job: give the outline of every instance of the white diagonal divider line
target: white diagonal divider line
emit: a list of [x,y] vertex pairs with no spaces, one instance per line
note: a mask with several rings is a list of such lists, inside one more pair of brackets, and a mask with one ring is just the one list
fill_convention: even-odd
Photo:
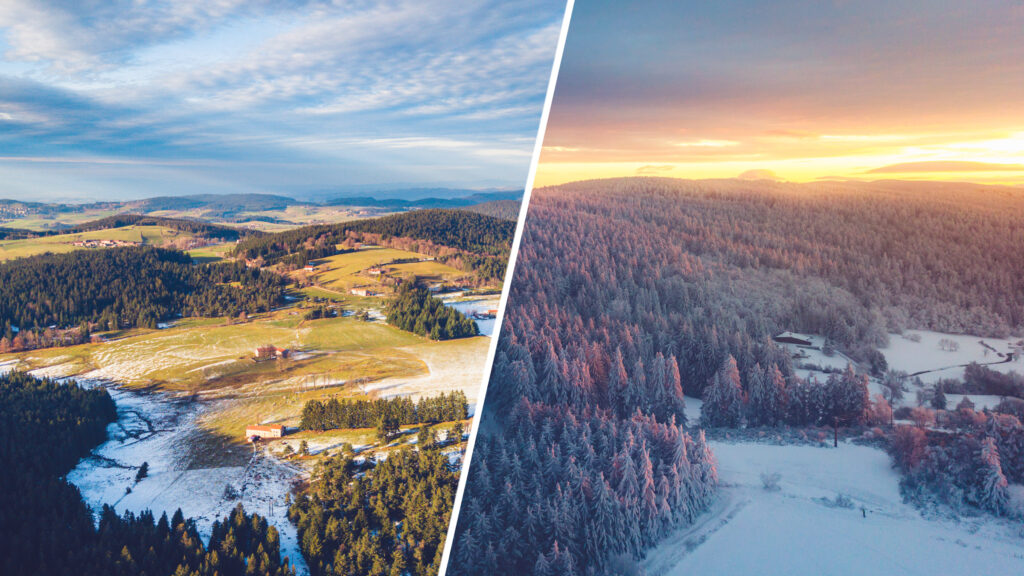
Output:
[[446,575],[452,551],[461,505],[465,492],[475,444],[478,435],[489,382],[508,300],[516,262],[543,144],[546,129],[574,4],[574,0],[567,0],[558,42],[555,53],[550,78],[528,175],[504,280],[503,289],[495,321],[495,327],[492,337],[478,395],[478,399],[451,515],[438,576]]

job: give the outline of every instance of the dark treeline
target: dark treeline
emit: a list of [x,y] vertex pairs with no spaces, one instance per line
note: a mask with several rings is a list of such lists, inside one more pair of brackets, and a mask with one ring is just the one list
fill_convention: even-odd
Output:
[[445,306],[441,300],[434,298],[427,289],[406,283],[400,286],[395,295],[387,304],[385,309],[387,323],[409,332],[435,340],[444,340],[474,336],[478,334],[479,330],[475,322],[454,308]]
[[11,228],[0,226],[0,240],[13,240],[35,238],[39,237],[41,233],[36,231],[24,229]]
[[104,330],[131,327],[156,327],[157,321],[179,314],[186,316],[235,316],[243,312],[252,313],[268,311],[283,300],[284,282],[279,276],[234,263],[193,265],[191,258],[184,253],[148,247],[131,247],[116,249],[40,255],[0,264],[0,323],[14,350],[24,335],[11,333],[11,325],[27,330],[54,325],[59,328],[91,323]]
[[341,428],[371,428],[377,426],[381,419],[387,419],[399,425],[413,425],[423,423],[449,422],[468,418],[468,401],[462,390],[414,400],[407,397],[367,400],[345,400],[331,399],[325,402],[310,400],[304,405],[301,416],[300,427],[305,430],[325,430]]
[[868,377],[855,371],[851,365],[843,373],[831,373],[824,382],[794,378],[789,385],[776,366],[771,366],[764,371],[756,364],[745,378],[741,377],[735,360],[730,356],[704,389],[701,411],[701,425],[707,427],[775,426],[785,424],[796,426],[841,425],[845,426],[867,424],[873,409],[888,413],[888,404],[883,409],[874,406],[869,397]]
[[[482,275],[503,271],[515,230],[515,223],[461,210],[420,210],[383,217],[330,225],[316,225],[244,240],[234,250],[235,256],[269,265],[280,263],[295,267],[301,267],[316,259],[339,253],[338,245],[355,238],[386,242],[393,238],[406,238],[420,242],[418,248],[429,253],[430,246],[445,247],[448,251],[436,251],[436,255],[448,259],[459,255],[466,256],[465,267]],[[486,276],[491,279],[502,276]]]
[[192,520],[186,520],[179,510],[170,521],[165,514],[158,521],[151,513],[118,515],[105,505],[97,528],[77,489],[63,478],[76,462],[106,438],[106,426],[116,418],[115,404],[104,389],[85,390],[73,383],[64,384],[34,378],[24,373],[12,373],[0,376],[0,461],[4,471],[4,483],[0,495],[0,572],[6,575],[79,574],[86,576],[116,574],[147,574],[151,576],[283,576],[294,573],[286,561],[280,558],[278,533],[257,515],[247,516],[240,507],[221,523],[216,523],[208,546],[204,546]]
[[300,545],[313,576],[342,576],[395,575],[432,576],[438,572],[448,523],[458,482],[458,472],[452,470],[445,455],[436,449],[411,450],[407,448],[390,452],[388,458],[363,474],[356,474],[356,466],[348,455],[340,454],[329,457],[318,464],[309,488],[298,496],[290,508],[289,516],[298,526]]
[[66,234],[109,229],[133,225],[138,226],[162,226],[186,232],[206,238],[230,241],[244,237],[264,234],[259,231],[240,229],[188,219],[151,216],[135,214],[119,214],[67,228],[47,232],[47,234]]

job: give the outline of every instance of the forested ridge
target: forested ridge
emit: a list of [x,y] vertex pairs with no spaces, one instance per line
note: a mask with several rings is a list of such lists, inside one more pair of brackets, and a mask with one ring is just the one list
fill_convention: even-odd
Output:
[[515,229],[515,223],[468,211],[451,209],[423,209],[383,217],[329,225],[315,225],[241,241],[233,252],[238,257],[268,265],[279,263],[300,267],[313,260],[339,253],[337,246],[347,240],[358,239],[376,242],[394,243],[396,239],[409,239],[401,247],[411,243],[413,248],[437,256],[439,260],[461,265],[488,278],[502,278]]
[[803,184],[737,181],[691,181],[650,178],[636,178],[571,184],[560,187],[554,202],[568,204],[593,216],[609,210],[603,200],[615,198],[615,209],[624,211],[620,218],[641,217],[652,235],[676,243],[683,252],[743,269],[786,271],[791,283],[818,278],[851,294],[861,305],[888,318],[894,329],[910,327],[993,336],[1024,328],[1024,285],[1017,280],[1024,275],[1024,193],[1008,188],[956,183],[910,182],[836,182]]
[[26,334],[13,335],[11,325],[26,330],[54,325],[59,328],[72,327],[84,323],[96,323],[101,330],[130,327],[156,327],[157,321],[179,314],[186,316],[220,316],[267,311],[283,300],[284,281],[276,274],[248,268],[242,263],[203,264],[195,265],[186,253],[149,247],[128,247],[115,249],[39,255],[0,264],[0,324],[5,330],[4,337],[16,348],[16,339],[25,340]]
[[134,225],[139,226],[161,226],[191,233],[200,237],[230,241],[249,236],[258,236],[264,233],[260,231],[234,228],[195,220],[142,215],[138,214],[119,214],[78,225],[47,232],[45,235],[77,233],[115,228]]
[[336,454],[318,464],[309,487],[297,496],[289,511],[289,517],[297,524],[301,547],[313,576],[360,576],[395,575],[431,576],[438,572],[449,518],[451,514],[459,473],[450,467],[446,456],[435,447],[422,446],[416,451],[406,448],[391,451],[384,460],[353,479],[359,467],[348,454]]
[[293,572],[287,562],[280,558],[278,533],[259,516],[247,514],[239,507],[225,520],[215,523],[209,545],[204,545],[192,520],[185,519],[179,510],[170,520],[164,515],[158,519],[148,512],[121,516],[105,505],[97,527],[77,488],[63,479],[79,459],[106,438],[106,426],[116,418],[115,405],[104,389],[84,390],[76,384],[37,379],[21,372],[0,375],[0,460],[5,480],[0,495],[0,573],[7,575],[78,574],[85,576],[117,574],[146,574],[150,576],[284,576]]

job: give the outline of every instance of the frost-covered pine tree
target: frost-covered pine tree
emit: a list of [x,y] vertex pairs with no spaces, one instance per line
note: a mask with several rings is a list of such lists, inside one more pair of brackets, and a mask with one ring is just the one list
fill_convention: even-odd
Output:
[[980,455],[981,469],[978,471],[979,475],[978,498],[980,506],[996,514],[1002,514],[1006,512],[1009,499],[1008,482],[1002,471],[998,449],[992,437],[986,437],[982,442]]
[[773,426],[781,422],[785,414],[785,380],[778,368],[773,364],[763,371],[756,364],[748,377],[749,398],[748,403],[748,423],[753,426]]
[[711,381],[704,393],[704,400],[701,411],[701,420],[703,425],[709,427],[738,427],[742,424],[744,407],[743,402],[743,392],[739,372],[735,358],[730,355]]

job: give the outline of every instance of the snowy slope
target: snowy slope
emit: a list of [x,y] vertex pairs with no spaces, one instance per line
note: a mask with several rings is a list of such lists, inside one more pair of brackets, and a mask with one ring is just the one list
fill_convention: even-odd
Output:
[[[131,392],[111,385],[108,389],[117,406],[118,420],[108,427],[108,441],[98,447],[68,474],[68,480],[77,486],[86,502],[96,511],[104,504],[112,505],[117,512],[152,510],[156,517],[165,512],[170,516],[180,507],[186,517],[194,518],[203,540],[209,539],[213,521],[222,519],[240,502],[248,512],[263,515],[281,534],[281,554],[290,559],[298,575],[309,574],[299,549],[296,528],[288,521],[285,499],[293,481],[300,477],[301,472],[267,454],[266,449],[252,454],[245,466],[227,466],[207,468],[190,468],[186,451],[200,408],[196,404],[173,401],[166,395]],[[144,461],[149,464],[149,476],[136,484],[134,479],[138,468]],[[230,484],[238,494],[238,499],[226,498],[225,487]],[[78,379],[81,385],[100,385],[100,382]],[[244,447],[233,450],[251,450]]]
[[[643,566],[650,576],[719,575],[777,575],[795,576],[884,574],[889,575],[960,575],[1024,573],[1024,542],[1019,527],[993,519],[972,519],[959,522],[923,519],[916,509],[902,502],[898,492],[898,477],[884,451],[845,443],[837,449],[804,446],[710,443],[718,459],[722,486],[717,504],[694,525],[675,533],[650,553]],[[778,492],[764,490],[761,473],[781,473]],[[836,507],[834,501],[839,492],[852,499],[852,508]]]

